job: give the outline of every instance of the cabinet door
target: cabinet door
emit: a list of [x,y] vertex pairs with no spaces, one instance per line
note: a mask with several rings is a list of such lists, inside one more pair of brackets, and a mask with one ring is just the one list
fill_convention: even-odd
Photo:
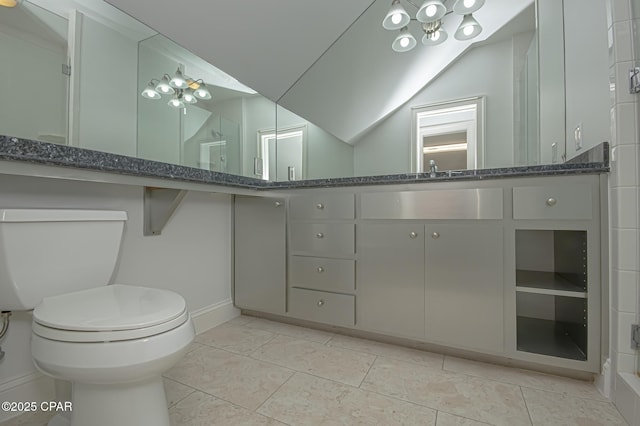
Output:
[[405,337],[424,338],[424,239],[423,226],[419,224],[360,224],[357,229],[357,240],[356,307],[357,325],[365,329]]
[[503,352],[504,347],[503,338],[503,231],[501,225],[472,224],[434,224],[426,226],[426,332],[427,340],[452,346],[499,353]]
[[235,205],[235,303],[237,307],[271,313],[284,314],[286,305],[286,219],[284,199],[236,196]]

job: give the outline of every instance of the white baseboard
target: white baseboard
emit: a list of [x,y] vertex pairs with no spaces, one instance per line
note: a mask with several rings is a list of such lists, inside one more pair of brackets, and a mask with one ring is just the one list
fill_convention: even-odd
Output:
[[[25,375],[13,379],[0,385],[0,401],[19,402],[30,402],[34,401],[38,403],[42,402],[55,400],[55,388],[53,379],[34,371]],[[10,412],[0,411],[0,423],[22,414],[21,412]]]
[[613,379],[612,375],[611,362],[609,358],[607,358],[602,367],[601,374],[595,376],[595,384],[600,393],[608,399],[612,399],[612,395]]
[[197,335],[209,330],[240,315],[240,310],[233,306],[232,300],[228,300],[191,312],[191,314]]

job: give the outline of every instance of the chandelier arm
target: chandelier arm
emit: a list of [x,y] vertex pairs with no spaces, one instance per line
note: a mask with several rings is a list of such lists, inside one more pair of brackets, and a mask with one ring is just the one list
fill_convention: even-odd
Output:
[[[416,9],[420,9],[420,6],[415,3],[411,0],[406,0],[406,2],[410,4],[416,8]],[[449,0],[441,0],[444,6]],[[447,14],[452,13],[452,11],[448,11]]]
[[408,3],[415,7],[416,9],[420,9],[420,6],[415,4],[412,0],[406,0],[407,2]]

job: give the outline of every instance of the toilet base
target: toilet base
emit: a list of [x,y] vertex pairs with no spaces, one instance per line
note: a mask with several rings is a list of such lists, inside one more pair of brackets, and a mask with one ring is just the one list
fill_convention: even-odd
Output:
[[47,424],[47,426],[70,426],[70,418],[63,414],[57,413]]
[[157,377],[138,382],[111,385],[99,384],[73,383],[72,390],[73,409],[70,426],[138,426],[143,425],[170,426],[169,417],[162,378]]

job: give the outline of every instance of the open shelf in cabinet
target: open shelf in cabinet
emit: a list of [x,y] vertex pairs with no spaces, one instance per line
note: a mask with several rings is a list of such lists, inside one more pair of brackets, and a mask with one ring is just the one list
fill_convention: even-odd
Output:
[[588,314],[587,249],[587,232],[579,230],[527,230],[516,230],[516,292],[517,350],[527,352],[574,360],[587,361]]
[[570,297],[574,297],[587,298],[586,283],[578,283],[584,279],[581,274],[575,274],[527,270],[519,270],[516,270],[516,291],[544,294],[561,295]]
[[573,323],[536,318],[522,317],[517,317],[517,330],[518,336],[517,349],[521,351],[582,361],[587,361],[586,348],[586,335],[581,342],[574,338],[577,325]]

